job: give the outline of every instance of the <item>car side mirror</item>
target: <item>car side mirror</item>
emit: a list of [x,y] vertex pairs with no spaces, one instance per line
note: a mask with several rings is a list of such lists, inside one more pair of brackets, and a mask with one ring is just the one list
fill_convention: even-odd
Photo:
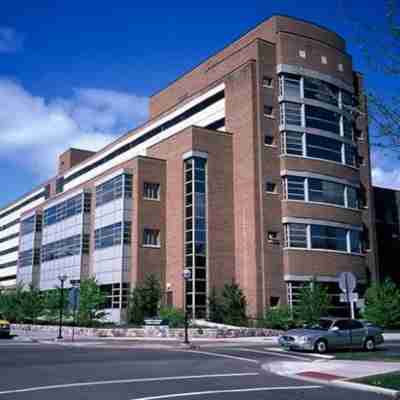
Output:
[[339,327],[335,326],[330,329],[332,332],[338,332],[339,331]]

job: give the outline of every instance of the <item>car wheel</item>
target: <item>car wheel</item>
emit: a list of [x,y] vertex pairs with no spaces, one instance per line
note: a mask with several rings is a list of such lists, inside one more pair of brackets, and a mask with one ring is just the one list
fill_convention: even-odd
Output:
[[321,339],[316,342],[314,347],[314,351],[320,354],[323,354],[327,352],[328,348],[327,343],[325,340]]
[[368,351],[372,351],[375,350],[375,342],[373,338],[367,338],[364,343],[364,350]]

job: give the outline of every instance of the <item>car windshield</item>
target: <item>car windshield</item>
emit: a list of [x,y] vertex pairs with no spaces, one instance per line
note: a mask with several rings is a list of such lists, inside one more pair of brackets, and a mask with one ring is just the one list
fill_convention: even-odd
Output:
[[308,329],[325,330],[329,330],[332,324],[332,320],[324,319],[320,319],[317,324],[308,325],[307,327]]

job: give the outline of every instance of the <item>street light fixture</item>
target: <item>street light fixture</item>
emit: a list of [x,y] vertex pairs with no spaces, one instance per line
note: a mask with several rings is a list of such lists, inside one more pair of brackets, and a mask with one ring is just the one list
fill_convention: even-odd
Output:
[[188,313],[187,304],[186,293],[187,281],[191,278],[192,274],[190,270],[188,269],[184,269],[183,272],[183,276],[185,283],[185,288],[184,292],[185,300],[185,331],[184,342],[185,344],[189,344],[188,333]]
[[67,277],[64,273],[64,275],[59,275],[58,278],[60,280],[61,284],[60,302],[59,319],[59,331],[57,339],[61,339],[63,338],[62,333],[63,314],[64,304],[64,283],[67,279]]

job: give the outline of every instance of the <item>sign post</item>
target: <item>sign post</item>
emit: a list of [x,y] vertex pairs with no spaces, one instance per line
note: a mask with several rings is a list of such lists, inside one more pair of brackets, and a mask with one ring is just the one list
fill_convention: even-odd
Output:
[[342,291],[345,295],[346,297],[346,301],[350,304],[350,308],[351,318],[354,319],[355,315],[354,302],[357,301],[356,294],[354,293],[353,292],[356,287],[357,283],[356,278],[354,274],[350,272],[344,272],[339,275],[339,286]]
[[69,306],[72,308],[73,312],[73,318],[72,337],[72,341],[74,341],[75,328],[76,322],[76,313],[79,305],[80,297],[80,291],[79,287],[72,287],[69,292],[69,298],[68,296]]
[[[358,294],[353,292],[356,287],[357,283],[356,277],[353,273],[349,272],[344,272],[339,275],[339,287],[344,293],[343,297],[348,304],[349,302],[350,308],[351,319],[355,319],[354,301],[358,300]],[[350,347],[352,350],[352,331],[351,326],[349,330]],[[341,300],[342,302],[342,295]]]

